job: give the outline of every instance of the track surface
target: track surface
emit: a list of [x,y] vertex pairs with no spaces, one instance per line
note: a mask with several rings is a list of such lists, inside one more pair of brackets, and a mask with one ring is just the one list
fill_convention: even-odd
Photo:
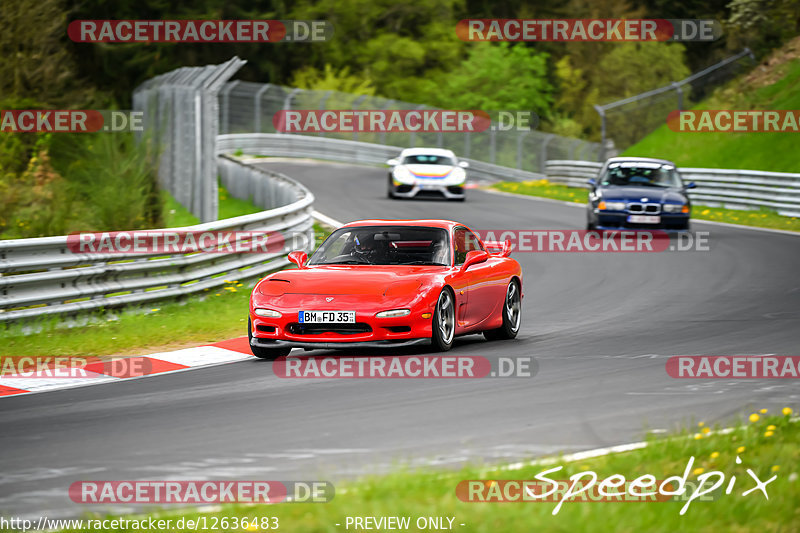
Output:
[[[515,254],[525,270],[523,330],[516,341],[487,342],[477,335],[459,339],[452,353],[497,356],[534,355],[540,366],[534,379],[434,380],[284,380],[274,377],[270,363],[255,359],[218,367],[125,382],[1,400],[0,407],[0,510],[5,516],[74,515],[82,510],[65,496],[71,482],[90,479],[337,479],[390,469],[399,460],[415,465],[449,466],[468,460],[506,461],[548,453],[586,449],[638,440],[646,428],[668,428],[694,420],[726,422],[755,408],[797,405],[800,394],[796,380],[673,380],[665,374],[666,357],[681,354],[764,354],[797,355],[800,344],[800,237],[696,223],[694,229],[710,231],[710,252],[639,254]],[[385,170],[347,165],[279,162],[263,164],[300,180],[316,194],[316,210],[344,222],[361,218],[451,218],[477,229],[583,229],[584,211],[560,204],[472,191],[466,203],[435,201],[391,201],[385,198]],[[141,511],[116,507],[112,511]]]

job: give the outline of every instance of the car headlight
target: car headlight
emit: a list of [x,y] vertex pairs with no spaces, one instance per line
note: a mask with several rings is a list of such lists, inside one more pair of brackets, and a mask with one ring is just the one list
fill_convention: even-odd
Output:
[[609,202],[605,201],[601,201],[598,205],[599,210],[624,211],[626,207],[625,202],[619,202],[611,201]]
[[463,168],[457,167],[452,171],[450,178],[451,176],[451,179],[455,180],[459,182],[463,182],[466,178],[466,173]]
[[256,308],[253,313],[258,316],[272,318],[279,318],[283,315],[281,313],[270,309]]
[[376,318],[390,318],[401,317],[406,316],[410,314],[410,309],[407,309],[397,309],[384,311],[376,313]]
[[663,211],[666,213],[689,213],[689,206],[686,204],[663,204]]
[[406,182],[413,181],[413,176],[407,168],[403,166],[396,166],[393,172],[393,178],[398,181],[402,182]]

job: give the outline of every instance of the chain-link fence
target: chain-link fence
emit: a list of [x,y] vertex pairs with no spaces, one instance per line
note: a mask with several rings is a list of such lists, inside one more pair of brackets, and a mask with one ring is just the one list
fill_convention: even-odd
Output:
[[149,140],[159,147],[160,159],[158,163],[160,185],[173,195],[177,201],[204,222],[217,220],[218,204],[217,175],[215,152],[215,144],[218,131],[218,93],[225,82],[246,62],[235,57],[225,63],[200,67],[184,67],[151,79],[136,88],[133,95],[133,109],[144,112],[144,123]]
[[614,149],[623,150],[635,143],[666,122],[668,114],[675,110],[685,109],[707,96],[711,89],[732,78],[742,71],[744,67],[751,67],[755,60],[751,51],[746,48],[741,52],[683,79],[666,86],[613,102],[594,106],[602,119],[602,145],[608,146],[607,140],[612,140]]
[[[515,129],[502,131],[491,129],[483,132],[335,132],[314,134],[321,136],[403,147],[427,146],[452,149],[458,156],[528,171],[544,173],[547,159],[581,159],[594,160],[598,159],[600,144],[531,130],[520,131]],[[333,91],[318,91],[239,81],[233,81],[226,84],[220,93],[220,132],[224,134],[235,133],[277,133],[273,118],[282,110],[423,110],[433,108],[379,97],[349,94]]]

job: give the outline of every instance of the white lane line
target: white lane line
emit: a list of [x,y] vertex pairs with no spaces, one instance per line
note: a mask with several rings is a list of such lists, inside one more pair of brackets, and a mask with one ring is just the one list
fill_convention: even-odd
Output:
[[[770,228],[763,228],[759,227],[698,219],[691,219],[691,224],[703,224],[716,225],[725,227],[750,230],[796,236],[800,236],[800,232]],[[578,207],[585,208],[587,204],[581,203],[569,202],[547,198],[529,195],[514,193],[488,188],[482,188],[481,191],[493,194],[518,198],[559,204],[571,207]]]
[[764,228],[752,226],[727,223],[722,222],[697,219],[692,219],[690,223],[706,224],[722,226],[732,228],[744,229],[758,231],[788,235],[800,236],[800,232],[770,228]]
[[319,212],[315,210],[312,212],[312,216],[320,222],[336,229],[337,229],[345,224]]

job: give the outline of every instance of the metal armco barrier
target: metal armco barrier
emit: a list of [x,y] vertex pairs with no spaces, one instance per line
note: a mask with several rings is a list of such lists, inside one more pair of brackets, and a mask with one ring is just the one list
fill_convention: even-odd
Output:
[[[687,192],[694,203],[715,207],[719,206],[742,209],[766,207],[786,216],[800,216],[800,174],[771,172],[750,170],[726,169],[678,168],[685,183],[693,180],[698,187]],[[588,161],[547,161],[547,178],[551,181],[577,187],[588,187],[585,181],[596,176],[602,164]]]
[[[167,255],[163,254],[75,254],[69,249],[66,236],[0,241],[0,322],[6,323],[25,318],[116,307],[183,296],[225,285],[226,281],[257,278],[288,265],[287,249],[266,253],[204,253]],[[285,246],[310,251],[315,247],[312,215],[314,196],[307,188],[284,175],[247,166],[222,155],[218,160],[218,167],[224,183],[233,190],[254,192],[254,202],[268,211],[172,230],[194,231],[251,231],[280,232],[294,239]]]
[[[238,151],[250,155],[278,156],[300,158],[312,158],[361,164],[382,165],[387,160],[397,156],[404,147],[329,138],[300,135],[282,134],[265,134],[238,134],[220,135],[217,139],[217,153],[232,153]],[[467,170],[468,177],[495,180],[504,180],[521,181],[544,178],[544,174],[505,167],[471,159],[459,158],[469,162],[470,166]]]

